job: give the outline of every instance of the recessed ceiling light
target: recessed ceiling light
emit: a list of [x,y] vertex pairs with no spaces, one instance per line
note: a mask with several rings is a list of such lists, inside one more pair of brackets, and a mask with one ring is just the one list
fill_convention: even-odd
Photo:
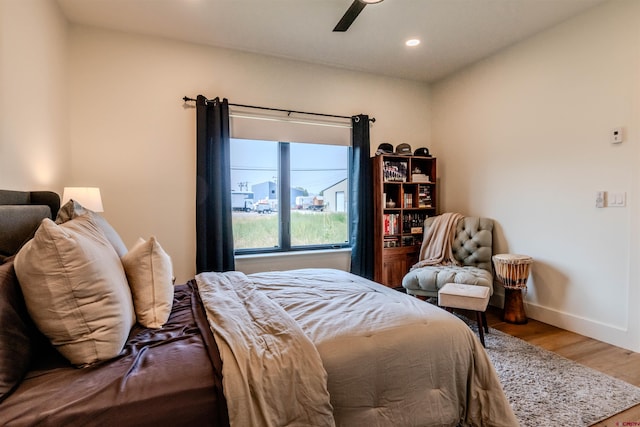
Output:
[[382,2],[384,0],[358,0],[362,3],[369,4],[373,4]]
[[405,42],[406,46],[412,47],[416,46],[420,44],[420,40],[418,39],[410,39]]

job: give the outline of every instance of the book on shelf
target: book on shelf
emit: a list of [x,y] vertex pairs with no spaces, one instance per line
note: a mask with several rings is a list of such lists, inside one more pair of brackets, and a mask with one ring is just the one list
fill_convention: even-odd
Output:
[[399,247],[400,245],[400,241],[398,236],[385,236],[383,244],[383,247],[387,248],[394,247]]
[[420,185],[418,189],[418,206],[421,207],[432,207],[432,202],[431,189],[429,185]]
[[404,196],[404,208],[413,208],[413,194],[409,193],[405,193]]
[[429,180],[429,176],[425,174],[423,174],[413,173],[411,176],[412,182],[426,183],[430,182]]
[[399,214],[383,214],[383,227],[384,235],[388,235],[399,234],[400,231],[399,226]]

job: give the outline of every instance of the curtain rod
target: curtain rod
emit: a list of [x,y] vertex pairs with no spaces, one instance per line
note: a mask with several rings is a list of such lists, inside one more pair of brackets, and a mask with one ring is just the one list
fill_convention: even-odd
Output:
[[[284,112],[289,115],[293,113],[326,117],[339,118],[350,119],[353,117],[351,116],[334,115],[328,114],[318,113],[290,110],[265,107],[230,103],[227,105],[232,106],[272,111]],[[184,102],[194,101],[195,103],[196,99],[191,98],[185,96],[182,98]],[[375,123],[376,119],[374,118],[370,118],[369,121]]]

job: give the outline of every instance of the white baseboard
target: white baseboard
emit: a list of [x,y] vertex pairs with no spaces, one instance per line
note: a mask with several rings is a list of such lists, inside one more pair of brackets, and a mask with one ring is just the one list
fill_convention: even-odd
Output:
[[[606,323],[580,316],[560,310],[559,310],[524,301],[524,306],[527,317],[545,323],[616,346],[624,348],[636,352],[640,352],[640,345],[633,345],[636,340],[629,336],[629,332],[628,328]],[[500,308],[504,307],[504,293],[499,293],[497,289],[490,301],[490,305]]]
[[498,290],[494,288],[494,292],[490,299],[489,304],[489,305],[494,306],[499,308],[503,308],[504,304],[504,293],[502,292],[503,293],[498,292]]

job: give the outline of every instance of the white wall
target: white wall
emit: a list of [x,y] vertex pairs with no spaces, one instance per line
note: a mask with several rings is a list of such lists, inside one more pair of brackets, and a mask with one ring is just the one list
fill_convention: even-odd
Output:
[[29,190],[45,189],[61,192],[68,170],[70,152],[69,139],[67,92],[68,58],[67,23],[55,2],[47,0],[0,0],[0,189]]
[[[195,109],[183,106],[180,97],[200,94],[227,97],[234,102],[347,115],[365,112],[378,120],[372,127],[372,148],[385,141],[429,147],[439,160],[441,206],[448,210],[491,217],[497,221],[496,251],[524,253],[535,258],[526,301],[529,316],[637,351],[640,347],[640,321],[636,307],[640,299],[638,197],[640,193],[638,172],[640,131],[640,1],[615,0],[500,53],[430,87],[423,84],[208,47],[80,27],[69,30],[54,1],[45,0],[0,0],[0,188],[61,190],[64,185],[96,185],[102,188],[107,219],[119,230],[128,246],[139,236],[156,235],[174,259],[178,280],[183,281],[193,276],[195,252],[194,197],[195,153]],[[299,254],[294,257],[249,258],[238,263],[238,268],[249,272],[264,269],[327,265],[348,269],[348,252],[322,256]],[[627,208],[594,209],[596,190],[627,191]],[[627,140],[616,147],[609,143],[609,131],[615,126],[624,126]]]
[[[377,119],[371,130],[372,151],[382,141],[407,142],[413,146],[429,146],[430,124],[430,96],[427,84],[377,76],[228,50],[84,27],[71,27],[70,98],[72,169],[71,185],[96,185],[101,188],[105,209],[105,216],[119,232],[127,245],[132,245],[139,236],[155,235],[174,260],[178,281],[184,281],[193,276],[195,269],[195,109],[182,103],[182,96],[227,97],[230,102],[342,115],[365,113]],[[238,261],[237,269],[248,272],[264,269],[296,268],[322,265],[348,269],[349,254],[339,250],[330,256],[298,255],[294,257],[249,258]]]
[[[448,210],[494,218],[497,223],[497,252],[524,253],[535,259],[526,300],[528,316],[640,352],[640,325],[637,307],[640,301],[639,245],[640,85],[640,2],[633,0],[616,0],[607,3],[441,81],[432,87],[432,145],[439,160],[441,206]],[[595,209],[595,194],[598,190],[627,192],[627,207]],[[617,146],[608,142],[611,129],[619,126],[625,129],[625,141]]]

